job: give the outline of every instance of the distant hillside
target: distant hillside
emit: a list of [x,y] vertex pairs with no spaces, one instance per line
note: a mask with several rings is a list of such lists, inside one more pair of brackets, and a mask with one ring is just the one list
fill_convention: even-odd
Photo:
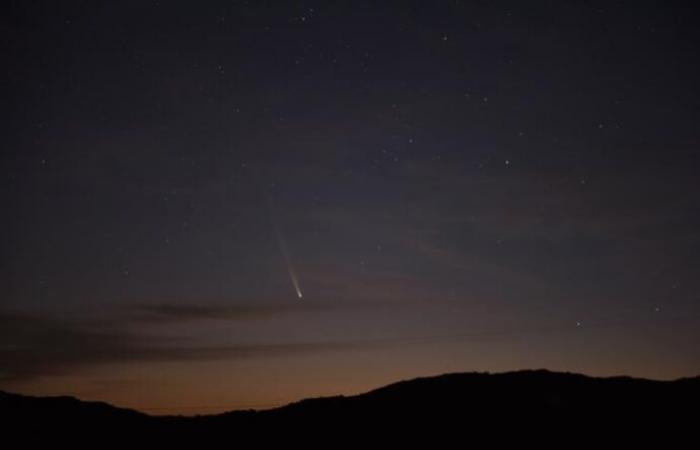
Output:
[[580,375],[545,371],[522,371],[502,374],[469,373],[445,375],[400,382],[359,395],[308,399],[279,408],[261,411],[236,411],[217,415],[188,417],[159,417],[113,407],[104,403],[84,402],[68,397],[38,398],[0,392],[0,415],[6,437],[55,442],[66,440],[77,442],[109,437],[111,442],[134,439],[147,439],[165,443],[197,442],[234,437],[240,442],[251,439],[258,442],[281,441],[292,443],[320,441],[326,438],[352,440],[368,437],[407,442],[412,440],[469,438],[499,441],[515,439],[527,440],[567,436],[571,439],[586,440],[598,435],[625,441],[668,440],[691,435],[698,426],[698,406],[700,402],[700,377],[667,382],[628,378],[593,378]]

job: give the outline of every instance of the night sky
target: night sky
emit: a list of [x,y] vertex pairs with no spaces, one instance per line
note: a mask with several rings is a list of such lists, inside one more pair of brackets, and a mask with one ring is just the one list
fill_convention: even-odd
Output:
[[108,2],[10,1],[0,13],[4,117],[0,161],[0,270],[0,389],[39,395],[71,394],[155,413],[194,413],[276,405],[310,396],[357,393],[397,380],[454,371],[501,371],[534,368],[667,379],[700,374],[700,126],[700,12],[689,2],[657,1],[320,1],[138,1]]

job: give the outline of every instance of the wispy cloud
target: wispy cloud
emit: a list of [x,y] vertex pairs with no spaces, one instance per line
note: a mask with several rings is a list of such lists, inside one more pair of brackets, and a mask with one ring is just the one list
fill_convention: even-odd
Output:
[[[359,342],[310,342],[274,343],[216,346],[189,345],[181,339],[140,335],[120,328],[109,331],[99,330],[93,322],[64,320],[18,314],[0,313],[0,381],[24,381],[41,376],[64,374],[83,367],[111,363],[233,359],[281,356],[304,353],[365,348],[370,344]],[[208,316],[213,312],[205,310],[191,312],[179,311],[175,313],[189,317],[193,314]]]
[[206,305],[171,303],[144,304],[136,306],[129,311],[129,316],[137,321],[152,322],[177,322],[203,320],[246,320],[274,318],[302,312],[317,311],[322,311],[330,308],[330,305],[308,302],[302,304],[296,303],[224,306],[220,305]]

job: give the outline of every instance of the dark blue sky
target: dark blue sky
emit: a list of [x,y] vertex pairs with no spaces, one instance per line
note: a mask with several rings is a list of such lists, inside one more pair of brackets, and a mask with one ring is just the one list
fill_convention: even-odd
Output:
[[[0,285],[0,388],[31,393],[68,393],[144,409],[192,412],[279,403],[309,395],[353,392],[398,379],[447,371],[537,368],[669,378],[700,373],[700,307],[697,296],[700,241],[699,117],[698,10],[686,2],[390,2],[125,2],[10,2],[2,15],[3,87],[6,109],[0,190],[3,207]],[[292,275],[304,296],[297,297]]]

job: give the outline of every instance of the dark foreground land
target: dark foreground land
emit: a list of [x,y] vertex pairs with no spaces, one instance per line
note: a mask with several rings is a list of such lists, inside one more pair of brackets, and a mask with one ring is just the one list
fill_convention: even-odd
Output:
[[605,448],[611,445],[626,448],[634,444],[653,444],[668,448],[700,448],[700,377],[664,382],[623,377],[595,378],[574,374],[539,371],[523,371],[500,374],[469,373],[445,375],[400,382],[361,395],[309,399],[271,410],[255,411],[237,411],[215,415],[190,417],[152,416],[102,403],[84,402],[68,397],[32,397],[0,392],[0,414],[3,439],[14,444],[10,448],[19,448],[18,442],[109,446],[121,443],[187,444],[199,449],[210,444],[240,448],[275,443],[291,448],[308,445],[336,448],[351,444],[373,449],[377,444],[413,444],[425,448],[479,448],[485,443],[554,444],[564,449],[582,445]]

